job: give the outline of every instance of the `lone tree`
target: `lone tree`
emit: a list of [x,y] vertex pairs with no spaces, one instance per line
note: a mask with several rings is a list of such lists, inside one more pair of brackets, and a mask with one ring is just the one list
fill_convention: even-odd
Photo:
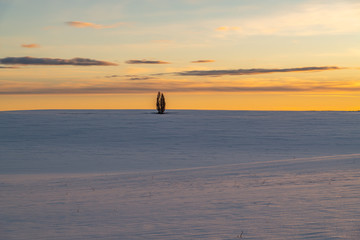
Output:
[[165,98],[163,94],[164,93],[158,92],[156,106],[158,113],[159,114],[163,114],[165,110],[165,104],[166,106],[165,99]]

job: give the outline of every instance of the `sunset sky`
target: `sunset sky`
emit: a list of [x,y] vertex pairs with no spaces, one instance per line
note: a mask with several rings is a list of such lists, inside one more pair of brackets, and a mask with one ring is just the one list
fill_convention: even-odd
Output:
[[274,110],[360,110],[360,2],[356,0],[291,0],[140,0],[0,0],[0,110],[57,109],[154,109],[157,91],[164,91],[168,109]]

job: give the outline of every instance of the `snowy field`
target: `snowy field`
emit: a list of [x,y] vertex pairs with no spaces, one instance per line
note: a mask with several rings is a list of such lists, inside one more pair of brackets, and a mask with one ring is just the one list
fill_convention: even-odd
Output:
[[56,110],[50,111],[26,111],[0,112],[0,239],[59,239],[63,240],[82,239],[271,239],[360,239],[360,112],[281,112],[237,111],[171,111],[163,115],[158,115],[149,110],[98,111],[92,110]]

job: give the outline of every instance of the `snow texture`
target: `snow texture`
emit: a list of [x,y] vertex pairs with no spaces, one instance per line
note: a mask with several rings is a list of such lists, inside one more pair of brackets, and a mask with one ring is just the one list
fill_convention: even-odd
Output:
[[0,239],[64,239],[291,239],[360,239],[360,124],[360,114],[356,112],[275,112],[241,111],[170,111],[166,114],[159,115],[147,110],[95,111],[75,110],[53,110],[49,111],[26,111],[0,112]]

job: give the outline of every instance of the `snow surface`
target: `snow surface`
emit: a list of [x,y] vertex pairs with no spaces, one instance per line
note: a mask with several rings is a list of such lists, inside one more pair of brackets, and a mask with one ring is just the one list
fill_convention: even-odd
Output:
[[275,112],[243,111],[170,111],[162,116],[147,110],[96,111],[80,110],[52,110],[48,111],[26,111],[0,112],[0,239],[228,239],[360,239],[360,112]]

